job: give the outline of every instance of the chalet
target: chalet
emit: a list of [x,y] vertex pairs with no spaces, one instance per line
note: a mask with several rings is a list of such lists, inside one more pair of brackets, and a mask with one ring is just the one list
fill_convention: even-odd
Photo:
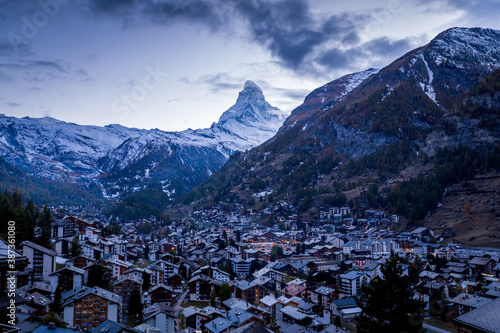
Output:
[[49,311],[49,306],[52,302],[50,298],[50,297],[41,294],[37,292],[33,292],[35,293],[30,294],[28,298],[29,300],[28,306],[33,307],[31,308],[35,309],[34,315],[42,317],[46,315]]
[[117,294],[121,295],[123,303],[122,304],[124,309],[128,308],[128,302],[133,290],[137,290],[141,291],[142,289],[143,282],[142,278],[135,278],[131,276],[125,276],[113,283],[113,291]]
[[287,323],[292,325],[294,324],[298,324],[306,327],[312,324],[314,318],[315,317],[311,315],[303,312],[297,308],[290,306],[286,306],[279,310],[282,313],[283,321]]
[[498,310],[500,307],[500,299],[496,299],[489,302],[478,308],[474,309],[469,312],[465,313],[454,319],[454,323],[458,326],[458,332],[467,332],[471,331],[480,333],[483,332],[500,332],[500,322],[498,314]]
[[172,251],[177,252],[177,246],[173,244],[166,242],[165,243],[161,243],[158,248],[158,251],[161,253],[171,253]]
[[231,280],[231,278],[230,274],[217,268],[217,267],[207,265],[202,267],[196,271],[192,274],[193,276],[200,275],[204,275],[214,279],[226,282]]
[[183,288],[182,287],[184,283],[184,279],[178,274],[173,273],[169,275],[165,278],[165,280],[166,284],[174,289],[174,290],[179,289],[179,290]]
[[248,259],[233,258],[229,260],[231,261],[231,267],[234,273],[238,276],[244,277],[248,276],[250,272],[250,268],[252,263],[255,259],[254,258]]
[[207,332],[214,333],[220,333],[229,332],[233,330],[238,327],[230,320],[225,318],[217,318],[207,323],[204,327]]
[[329,309],[331,304],[333,300],[337,299],[339,293],[335,289],[323,286],[324,287],[319,287],[312,292],[311,295],[311,300],[312,302],[321,306],[324,308]]
[[235,326],[240,327],[253,322],[258,322],[263,325],[265,325],[265,321],[261,318],[254,315],[250,311],[236,307],[229,310],[226,314],[226,318],[232,322]]
[[270,312],[271,316],[276,316],[276,313],[278,301],[275,297],[274,294],[270,294],[259,300],[259,306],[264,309]]
[[108,319],[115,322],[120,322],[120,318],[122,298],[118,295],[97,287],[80,287],[62,294],[62,298],[63,316],[64,322],[68,324],[70,328],[89,330],[99,325]]
[[212,279],[206,275],[197,275],[192,278],[188,283],[190,300],[195,300],[199,301],[204,300],[210,300],[211,288],[210,283]]
[[87,257],[83,255],[79,255],[79,256],[69,259],[66,263],[67,265],[76,267],[81,269],[82,268],[86,267],[86,266],[94,264],[96,261],[96,260],[90,257]]
[[473,268],[476,273],[481,274],[485,274],[489,275],[493,274],[493,269],[496,265],[496,261],[491,258],[487,256],[483,257],[474,257],[473,259],[469,260],[468,264]]
[[346,298],[342,299],[333,300],[330,307],[333,315],[339,316],[343,319],[349,319],[353,318],[357,315],[361,314],[362,310],[358,306],[356,302],[355,298]]
[[106,264],[111,270],[113,279],[118,279],[122,277],[125,273],[128,270],[134,266],[132,263],[121,260],[115,259],[113,260],[108,260]]
[[301,297],[306,293],[307,287],[303,285],[297,285],[292,282],[293,283],[288,284],[286,287],[281,290],[282,295],[283,295],[289,298],[296,296]]
[[234,293],[235,297],[239,298],[251,304],[257,304],[263,298],[270,293],[266,288],[253,282],[249,282],[245,280],[235,282],[234,287]]
[[454,304],[460,316],[474,309],[476,309],[492,301],[491,299],[475,295],[468,294],[462,293],[450,301]]
[[86,279],[87,272],[85,270],[72,266],[66,266],[61,269],[49,274],[52,292],[55,292],[58,285],[62,292],[66,292],[70,290],[75,288],[82,287]]
[[70,238],[74,237],[76,234],[75,220],[68,218],[64,218],[66,219],[55,219],[52,225],[52,237],[55,238]]
[[302,278],[306,276],[305,275],[304,272],[297,268],[297,265],[293,265],[292,263],[276,263],[273,267],[274,270],[281,272],[292,277]]
[[163,284],[159,284],[149,289],[149,294],[151,298],[151,304],[152,304],[158,303],[168,305],[173,305],[175,302],[175,295],[172,287]]
[[203,326],[207,323],[215,319],[219,318],[224,317],[224,314],[219,310],[215,308],[211,307],[206,307],[202,309],[192,306],[184,309],[182,313],[185,319],[185,327],[194,329],[201,332]]
[[174,308],[166,306],[162,304],[154,304],[143,310],[143,322],[148,325],[155,327],[159,329],[161,333],[172,333],[176,332],[176,327],[175,318],[177,317]]

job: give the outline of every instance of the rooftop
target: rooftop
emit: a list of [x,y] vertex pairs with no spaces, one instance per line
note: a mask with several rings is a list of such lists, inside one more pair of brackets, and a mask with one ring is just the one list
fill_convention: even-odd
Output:
[[479,308],[473,310],[458,317],[454,320],[457,324],[461,325],[465,325],[469,327],[474,328],[478,330],[478,332],[500,332],[500,299],[494,299],[496,300],[491,300],[483,306]]
[[475,295],[473,295],[462,293],[450,301],[456,304],[457,304],[474,308],[478,308],[490,302],[492,300],[491,299]]
[[41,246],[37,244],[30,241],[24,241],[21,245],[29,247],[44,253],[51,256],[56,256],[58,255],[57,252],[51,250],[47,248]]

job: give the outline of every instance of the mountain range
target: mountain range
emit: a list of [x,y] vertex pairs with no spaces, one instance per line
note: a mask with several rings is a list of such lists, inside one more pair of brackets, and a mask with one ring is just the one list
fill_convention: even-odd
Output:
[[[344,76],[312,91],[287,119],[274,137],[250,151],[233,155],[221,170],[181,199],[179,205],[195,202],[195,208],[208,202],[235,201],[262,207],[279,200],[288,200],[298,207],[303,220],[317,220],[319,208],[349,202],[354,209],[371,208],[384,209],[390,213],[399,213],[409,225],[419,225],[447,200],[453,200],[445,195],[461,183],[470,184],[478,173],[492,172],[489,177],[497,177],[498,146],[500,142],[500,31],[481,28],[451,28],[439,34],[428,44],[411,51],[379,70],[373,69]],[[500,219],[493,213],[500,208],[500,202],[493,197],[488,206],[478,209],[486,212],[477,224],[485,230],[489,228],[500,230]],[[446,221],[437,222],[441,231],[454,227]],[[464,214],[463,207],[454,207],[456,221]],[[490,240],[482,239],[483,235],[475,238],[480,244],[491,244]],[[475,189],[493,193],[493,188]],[[263,197],[258,193],[266,193],[268,197]]]
[[1,177],[5,186],[18,187],[22,188],[28,178],[42,185],[48,181],[54,189],[59,184],[70,184],[94,189],[93,193],[99,196],[100,191],[105,198],[113,198],[129,191],[135,191],[146,188],[152,183],[160,184],[165,193],[183,192],[198,184],[220,168],[234,152],[247,150],[263,142],[273,136],[286,118],[286,114],[266,101],[262,91],[253,81],[247,81],[235,104],[221,115],[220,119],[209,128],[194,130],[190,129],[180,132],[167,132],[156,129],[146,130],[125,127],[120,125],[94,126],[84,126],[65,122],[50,118],[17,118],[0,115],[0,157],[3,167]]
[[344,76],[313,90],[289,116],[267,103],[261,89],[253,82],[247,81],[236,102],[210,128],[177,132],[128,128],[118,125],[98,126],[82,126],[47,118],[37,119],[0,116],[0,183],[5,187],[19,187],[35,199],[65,202],[85,202],[94,197],[116,198],[152,187],[177,199],[166,211],[174,215],[178,212],[214,204],[238,202],[260,210],[280,200],[290,201],[299,210],[302,220],[317,221],[319,208],[348,203],[356,213],[372,207],[401,215],[404,227],[428,223],[447,236],[474,234],[468,241],[480,244],[500,244],[500,238],[491,240],[491,230],[500,230],[500,201],[495,198],[500,169],[500,31],[482,28],[451,28],[439,34],[426,45],[412,50],[381,69],[370,69]]

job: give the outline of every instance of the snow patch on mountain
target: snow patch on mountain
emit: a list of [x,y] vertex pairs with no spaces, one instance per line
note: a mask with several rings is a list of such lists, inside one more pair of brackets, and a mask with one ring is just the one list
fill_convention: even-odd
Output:
[[218,123],[214,123],[210,128],[194,130],[190,129],[180,132],[165,132],[157,129],[145,130],[130,128],[115,124],[102,127],[77,125],[50,118],[17,118],[0,115],[0,158],[30,174],[61,181],[88,181],[105,176],[112,176],[125,171],[127,176],[119,175],[120,186],[116,177],[103,190],[103,196],[115,197],[117,188],[124,187],[127,180],[131,182],[129,188],[133,190],[139,188],[135,185],[139,181],[145,182],[149,179],[161,182],[164,191],[174,192],[167,188],[171,176],[181,177],[186,183],[192,185],[198,183],[213,173],[235,152],[252,148],[262,143],[274,135],[282,124],[287,115],[267,102],[261,89],[253,81],[247,81],[235,104],[221,115]]
[[430,68],[428,63],[425,58],[423,54],[420,54],[419,57],[425,65],[427,72],[428,79],[426,83],[422,82],[420,82],[422,89],[427,95],[427,96],[437,104],[439,105],[439,104],[436,99],[436,94],[434,90],[434,87],[432,86],[434,78],[434,75]]
[[[480,28],[450,28],[440,34],[430,42],[431,51],[430,53],[431,57],[438,66],[445,62],[449,62],[457,68],[463,69],[469,63],[486,67],[492,67],[496,68],[500,67],[500,45],[498,42],[500,39],[500,31],[492,29]],[[457,61],[452,60],[457,58]]]

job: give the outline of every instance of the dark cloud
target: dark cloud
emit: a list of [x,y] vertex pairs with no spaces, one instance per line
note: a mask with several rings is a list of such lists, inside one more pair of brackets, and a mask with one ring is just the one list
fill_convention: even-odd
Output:
[[352,32],[348,34],[342,39],[342,45],[346,46],[350,46],[358,44],[360,41],[360,39],[358,33],[354,32]]
[[146,17],[146,22],[150,22],[158,24],[171,24],[180,20],[205,24],[213,30],[217,30],[222,26],[226,24],[228,18],[226,14],[224,2],[219,1],[201,0],[187,0],[183,1],[175,0],[164,0],[160,1],[154,0],[90,0],[89,7],[92,12],[98,14],[106,14],[116,16],[123,21],[123,27],[132,27],[137,24],[136,20],[143,23]]
[[340,15],[335,14],[322,22],[316,22],[311,13],[307,1],[301,0],[285,0],[274,2],[268,2],[259,0],[241,2],[236,7],[242,16],[247,20],[253,40],[269,49],[273,55],[281,60],[283,65],[289,68],[298,69],[302,64],[308,55],[312,54],[316,48],[330,41],[339,42],[346,38],[351,42],[359,37],[357,33],[358,25],[352,21],[354,17],[346,14]]
[[223,17],[224,15],[221,7],[215,2],[211,2],[204,0],[188,0],[186,1],[176,1],[150,2],[145,6],[144,11],[145,13],[150,15],[157,23],[169,24],[176,20],[196,21],[206,24],[212,29],[217,30],[225,21]]
[[306,0],[280,0],[276,1],[262,0],[223,0],[219,1],[203,0],[187,0],[183,1],[169,0],[156,1],[152,0],[128,0],[124,1],[114,0],[90,0],[90,9],[96,13],[105,13],[117,16],[127,26],[133,26],[131,17],[138,14],[143,17],[135,17],[139,20],[161,24],[169,24],[180,20],[202,24],[208,27],[213,31],[228,31],[236,21],[242,20],[247,25],[251,40],[269,50],[272,55],[277,58],[282,66],[295,70],[299,69],[306,59],[320,47],[331,41],[352,45],[359,42],[359,34],[360,24],[367,16],[345,14],[347,13],[330,15],[319,21],[313,15]]
[[393,58],[398,57],[402,55],[412,49],[412,45],[409,39],[392,40],[386,37],[380,37],[382,38],[375,39],[364,44],[364,48],[365,48],[373,54],[382,57],[386,57]]
[[[134,20],[168,25],[180,20],[204,25],[213,31],[225,31],[233,28],[237,22],[242,22],[247,26],[251,41],[267,49],[280,65],[302,74],[323,75],[323,70],[360,70],[359,65],[369,59],[385,59],[389,61],[409,50],[410,44],[408,40],[395,41],[385,37],[361,45],[360,35],[369,23],[374,20],[375,10],[368,14],[358,14],[334,12],[326,13],[319,18],[313,14],[307,0],[221,0],[217,1],[207,0],[90,0],[90,7],[94,12],[115,15],[123,21],[124,26],[133,26]],[[211,82],[213,89],[223,89],[223,83]],[[228,84],[227,89],[235,87],[240,82]],[[415,0],[423,2],[436,0]],[[321,66],[320,71],[316,65]]]
[[366,57],[367,53],[363,49],[359,47],[342,50],[338,48],[332,48],[327,50],[317,57],[316,62],[330,69],[350,69],[355,66],[359,59]]
[[22,106],[22,103],[11,102],[7,102],[6,105],[9,107],[18,107]]
[[336,69],[359,70],[356,66],[363,61],[367,61],[371,62],[371,66],[379,67],[387,65],[393,60],[411,50],[414,47],[409,39],[392,40],[386,37],[382,37],[357,46],[345,49],[333,48],[327,50],[320,55],[316,60],[317,63],[330,69]]

